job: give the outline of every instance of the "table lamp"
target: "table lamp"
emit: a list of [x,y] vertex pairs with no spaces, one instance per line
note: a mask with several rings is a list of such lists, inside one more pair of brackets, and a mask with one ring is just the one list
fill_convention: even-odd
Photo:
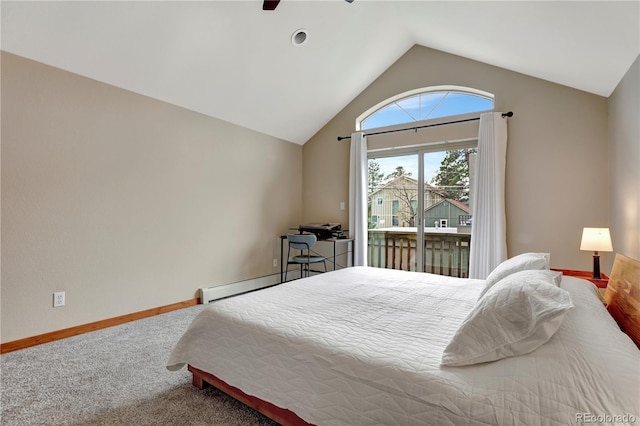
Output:
[[601,279],[600,268],[600,258],[599,253],[600,251],[607,252],[613,251],[609,228],[585,228],[583,230],[580,250],[590,251],[594,251],[593,260],[593,272],[592,277],[595,279]]

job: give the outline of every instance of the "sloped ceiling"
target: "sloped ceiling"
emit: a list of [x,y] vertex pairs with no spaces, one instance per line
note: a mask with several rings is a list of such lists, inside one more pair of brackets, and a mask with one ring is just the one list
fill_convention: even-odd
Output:
[[[262,1],[183,1],[99,2],[89,1],[1,2],[1,46],[3,50],[299,144],[303,144],[415,43],[604,96],[609,96],[640,52],[640,1],[576,1],[490,2],[478,1],[385,1],[355,0],[352,4],[342,0],[306,1],[282,0],[275,11],[262,11]],[[296,47],[291,43],[292,33],[301,28],[309,32],[306,42]]]

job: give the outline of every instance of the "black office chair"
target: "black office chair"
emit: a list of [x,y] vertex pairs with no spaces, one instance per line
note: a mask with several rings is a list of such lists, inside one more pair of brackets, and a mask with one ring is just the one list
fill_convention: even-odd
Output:
[[[315,244],[318,238],[313,234],[288,234],[287,237],[288,242],[287,265],[284,280],[286,283],[289,265],[293,264],[300,265],[300,278],[305,277],[305,271],[307,278],[310,274],[310,272],[323,272],[321,271],[311,270],[310,265],[314,263],[324,263],[324,272],[327,272],[326,263],[326,257],[315,255],[311,255],[311,249]],[[291,256],[291,249],[301,252],[297,255]]]

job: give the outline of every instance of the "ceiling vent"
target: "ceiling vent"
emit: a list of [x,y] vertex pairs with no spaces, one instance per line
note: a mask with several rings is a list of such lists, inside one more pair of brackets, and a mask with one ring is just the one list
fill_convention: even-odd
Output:
[[297,29],[293,34],[291,38],[291,43],[295,46],[299,46],[303,44],[304,44],[308,37],[308,33],[307,30],[303,29]]

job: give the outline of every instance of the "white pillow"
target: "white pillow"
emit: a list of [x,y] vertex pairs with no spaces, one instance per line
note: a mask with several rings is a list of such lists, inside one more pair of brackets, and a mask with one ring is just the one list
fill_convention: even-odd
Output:
[[[518,274],[516,279],[508,281],[513,284],[517,285],[525,281],[530,281],[535,279],[539,279],[550,284],[560,287],[562,280],[563,273],[559,271],[555,271],[548,269],[544,269],[540,270],[536,269],[527,270],[519,271],[504,277],[501,281],[507,278],[511,275]],[[487,295],[488,291],[485,286],[484,294],[482,295]]]
[[493,361],[508,357],[529,353],[548,341],[559,328],[566,312],[574,307],[568,292],[556,286],[551,275],[543,276],[536,271],[521,271],[508,276],[493,286],[484,297],[479,300],[461,325],[443,353],[441,365],[448,366],[460,366]]
[[479,297],[480,298],[494,285],[500,280],[513,273],[525,270],[540,270],[549,269],[548,254],[544,253],[524,253],[506,260],[497,266],[489,275],[486,279],[486,285]]
[[542,277],[547,277],[551,279],[552,284],[557,285],[555,286],[560,287],[562,280],[562,276],[563,276],[562,272],[558,271],[546,270],[538,270],[536,271],[527,271],[531,274],[536,274]]

